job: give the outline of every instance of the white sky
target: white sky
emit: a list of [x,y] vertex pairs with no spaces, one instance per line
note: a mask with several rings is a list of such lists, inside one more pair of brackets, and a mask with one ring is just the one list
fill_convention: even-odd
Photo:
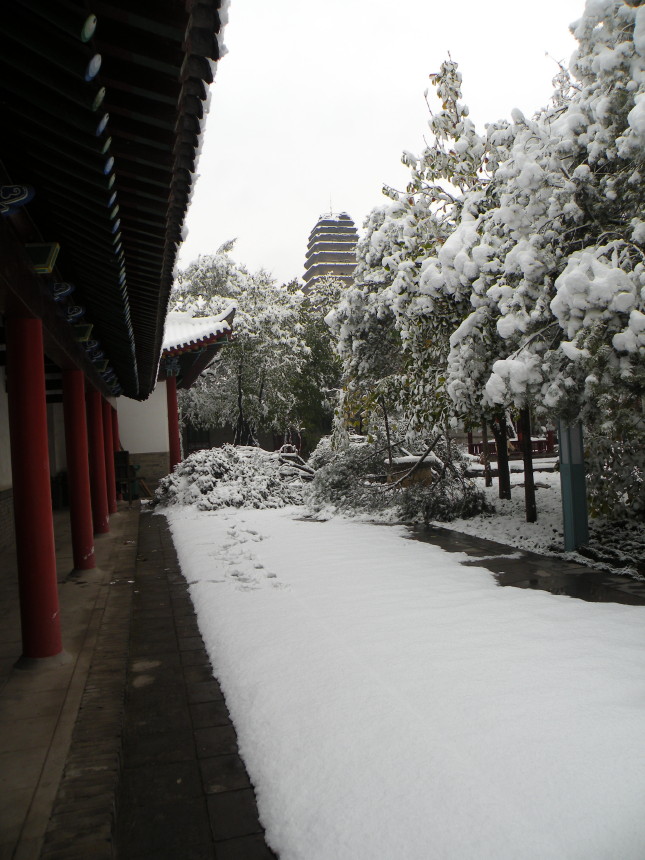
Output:
[[222,242],[237,237],[234,258],[252,270],[264,267],[282,282],[302,275],[308,235],[322,212],[347,210],[359,228],[371,208],[388,202],[381,192],[383,183],[404,189],[409,172],[399,163],[402,150],[421,151],[428,118],[423,92],[449,51],[463,74],[464,100],[479,128],[519,107],[528,115],[549,101],[556,67],[551,57],[568,60],[575,44],[567,25],[582,15],[584,0],[487,0],[399,0],[396,4],[382,0],[232,0],[225,40],[229,52],[218,65],[194,198],[187,217],[188,237],[178,256],[181,269],[201,254],[213,253]]

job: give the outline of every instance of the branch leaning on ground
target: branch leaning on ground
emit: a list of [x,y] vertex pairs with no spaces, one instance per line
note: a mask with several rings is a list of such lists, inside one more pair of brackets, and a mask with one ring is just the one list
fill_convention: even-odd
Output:
[[280,460],[281,465],[290,467],[303,473],[307,478],[311,479],[315,475],[315,471],[310,467],[304,463],[298,463],[293,460],[281,457]]
[[417,461],[403,476],[393,483],[385,486],[382,490],[382,492],[387,492],[399,486],[417,470],[431,453],[444,434],[440,432]]

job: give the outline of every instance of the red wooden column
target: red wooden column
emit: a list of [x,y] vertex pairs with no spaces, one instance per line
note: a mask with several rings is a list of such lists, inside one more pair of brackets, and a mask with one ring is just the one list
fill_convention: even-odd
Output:
[[109,532],[109,518],[104,448],[101,394],[95,388],[89,388],[86,395],[88,430],[90,477],[94,534],[99,534]]
[[[113,448],[113,453],[119,452],[121,449],[118,424],[118,413],[117,408],[111,407],[112,412],[111,417],[112,436]],[[122,500],[123,497],[120,489],[121,485],[117,486],[117,500]]]
[[85,406],[85,377],[81,370],[65,370],[63,374],[63,399],[67,463],[70,503],[70,513],[74,566],[74,570],[84,570],[96,568],[94,545],[89,469],[87,425]]
[[106,477],[106,482],[109,513],[116,513],[118,509],[116,499],[116,487],[112,422],[112,408],[109,402],[104,398],[102,398],[102,410],[104,437],[104,450]]
[[112,407],[112,425],[113,447],[113,451],[116,452],[121,450],[119,431],[118,422],[118,412],[116,408]]
[[22,632],[23,657],[32,658],[52,657],[62,652],[51,493],[46,410],[43,339],[41,320],[34,318],[6,318],[8,395],[14,509]]
[[176,376],[170,374],[166,380],[168,422],[170,473],[181,460],[181,451],[179,430],[178,404],[177,397]]

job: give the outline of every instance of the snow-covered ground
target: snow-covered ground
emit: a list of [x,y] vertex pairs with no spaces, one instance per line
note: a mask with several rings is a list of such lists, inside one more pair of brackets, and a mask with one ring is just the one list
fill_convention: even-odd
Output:
[[[563,521],[560,480],[559,472],[538,471],[534,473],[538,519],[536,523],[527,523],[525,515],[524,476],[521,462],[513,461],[511,475],[512,497],[509,501],[499,499],[497,478],[493,478],[493,486],[486,488],[483,476],[474,479],[495,509],[494,514],[483,514],[467,519],[459,519],[434,524],[464,533],[500,542],[521,549],[551,555],[563,556],[568,560],[615,573],[622,573],[641,580],[645,577],[645,524],[636,520],[630,523],[589,519],[590,540],[585,551],[564,553]],[[537,467],[553,461],[536,462]]]
[[645,732],[645,607],[589,603],[540,591],[497,587],[489,571],[460,564],[463,556],[405,538],[405,528],[333,518],[323,523],[301,520],[303,509],[198,511],[193,507],[176,507],[166,512],[214,670],[222,684],[252,780],[269,842],[283,860],[602,860],[642,860],[645,855]]
[[497,478],[493,478],[493,487],[485,488],[483,478],[475,478],[477,483],[496,510],[494,514],[481,515],[468,519],[458,519],[448,523],[436,524],[461,532],[508,544],[514,547],[540,553],[551,553],[563,550],[562,510],[559,472],[534,472],[538,518],[537,523],[527,523],[525,518],[524,479],[521,462],[513,461],[512,466],[516,468],[511,473],[512,499],[507,501],[499,499]]

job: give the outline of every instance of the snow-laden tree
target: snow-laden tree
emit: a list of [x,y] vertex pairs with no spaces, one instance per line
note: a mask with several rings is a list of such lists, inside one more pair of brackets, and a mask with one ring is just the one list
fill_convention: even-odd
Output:
[[593,504],[616,513],[645,511],[645,483],[641,445],[645,388],[645,214],[645,6],[636,0],[588,0],[581,18],[572,28],[578,43],[569,72],[560,64],[552,104],[530,120],[514,109],[511,121],[490,125],[484,138],[476,132],[460,99],[460,75],[450,60],[433,79],[443,107],[430,121],[432,139],[420,157],[404,154],[412,175],[406,193],[389,192],[395,205],[372,216],[359,253],[357,283],[334,318],[346,374],[348,395],[357,394],[363,405],[377,404],[385,390],[413,428],[423,431],[450,418],[472,423],[495,416],[500,434],[507,408],[533,414],[544,421],[582,419],[589,431]]
[[[498,166],[492,180],[499,203],[477,220],[474,243],[459,250],[486,262],[472,273],[472,313],[453,336],[449,365],[449,391],[461,406],[529,405],[540,414],[570,418],[581,417],[591,430],[591,454],[599,438],[603,454],[592,467],[592,489],[601,501],[598,507],[644,508],[642,457],[634,446],[643,429],[643,358],[645,347],[643,228],[645,128],[645,9],[619,0],[590,0],[573,31],[580,44],[570,63],[574,82],[570,96],[530,121],[515,110],[509,157]],[[620,452],[621,468],[610,466],[612,445]]]
[[430,77],[442,109],[431,113],[429,122],[430,140],[418,157],[406,152],[402,160],[410,167],[411,177],[405,193],[397,195],[397,202],[408,221],[405,253],[398,259],[394,283],[401,298],[396,306],[398,328],[403,344],[407,369],[407,406],[414,429],[435,425],[446,427],[454,411],[445,391],[446,361],[450,336],[468,311],[469,290],[463,291],[460,277],[454,278],[450,289],[435,291],[431,286],[434,273],[442,258],[452,259],[455,232],[486,205],[490,161],[494,154],[487,152],[484,139],[477,131],[461,98],[462,78],[455,61],[449,60],[442,63],[439,73]]
[[[325,318],[339,302],[346,286],[332,276],[323,276],[310,285],[299,303],[299,318],[304,342],[308,349],[308,354],[293,382],[293,393],[297,403],[298,425],[304,436],[307,450],[312,450],[322,436],[330,433],[341,375],[341,362],[335,347],[335,341],[325,323]],[[292,289],[300,289],[294,284]]]
[[405,192],[383,189],[395,203],[372,212],[365,225],[366,233],[358,248],[354,288],[350,289],[332,321],[344,363],[347,407],[373,422],[390,414],[403,431],[425,435],[435,426],[447,427],[449,414],[444,388],[445,366],[449,336],[468,310],[467,297],[459,291],[430,294],[423,280],[428,263],[446,248],[461,212],[466,194],[475,190],[485,197],[487,152],[461,100],[461,77],[456,63],[448,59],[431,79],[442,108],[429,119],[431,138],[419,156],[406,151],[402,159],[412,172]]
[[354,275],[354,284],[343,292],[341,302],[326,318],[342,361],[343,390],[339,416],[344,423],[363,431],[375,433],[384,422],[396,421],[403,389],[403,363],[400,334],[397,329],[395,309],[398,295],[393,283],[396,271],[396,263],[404,243],[405,221],[393,207],[373,210],[364,224],[365,232],[357,247],[357,265]]
[[231,243],[227,243],[214,255],[201,257],[182,272],[172,295],[172,309],[191,311],[198,316],[220,313],[233,300],[237,307],[232,341],[220,351],[218,360],[202,374],[192,388],[182,393],[181,406],[184,416],[196,426],[209,427],[232,426],[235,430],[235,441],[240,444],[255,444],[258,429],[282,434],[299,425],[299,404],[296,391],[296,380],[310,357],[310,349],[306,342],[300,313],[303,296],[299,290],[278,285],[264,270],[251,273],[230,258]]

